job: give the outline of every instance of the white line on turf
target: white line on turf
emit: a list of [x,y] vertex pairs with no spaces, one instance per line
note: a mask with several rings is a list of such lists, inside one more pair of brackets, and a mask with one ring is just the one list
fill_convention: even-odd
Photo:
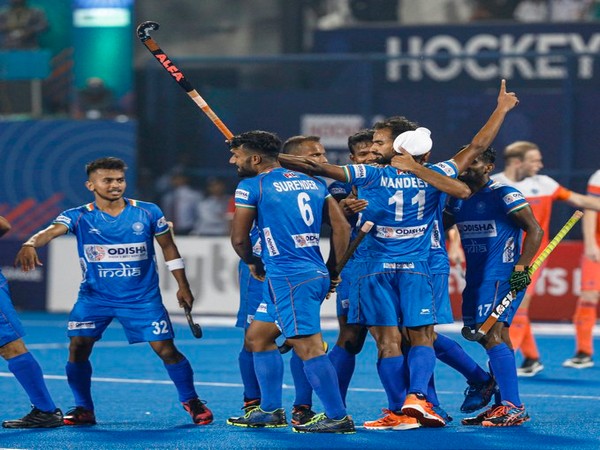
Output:
[[[133,379],[125,378],[99,377],[92,377],[92,381],[96,382],[124,384],[138,384],[161,385],[171,385],[172,381],[168,380]],[[600,396],[568,395],[533,394],[519,394],[523,397],[538,398],[572,399],[575,400],[600,400]],[[197,381],[193,383],[200,386],[221,387],[229,388],[234,387],[244,387],[241,383],[205,382]],[[361,392],[384,392],[383,388],[349,388],[350,391]],[[67,380],[66,375],[49,375],[45,374],[44,378],[50,380]],[[463,395],[463,392],[443,391],[438,391],[438,394],[451,395]],[[15,376],[10,372],[0,372],[0,378],[12,378]],[[284,384],[283,389],[294,389],[293,385]]]

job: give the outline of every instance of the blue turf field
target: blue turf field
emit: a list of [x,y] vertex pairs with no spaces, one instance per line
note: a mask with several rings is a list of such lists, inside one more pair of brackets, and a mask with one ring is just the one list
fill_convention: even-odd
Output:
[[[403,431],[369,431],[359,428],[355,435],[342,436],[302,435],[292,433],[291,428],[274,430],[248,430],[226,426],[226,417],[240,413],[242,391],[237,366],[237,355],[241,342],[241,330],[230,327],[204,327],[204,339],[195,341],[182,321],[176,328],[178,346],[191,362],[195,370],[198,391],[215,413],[215,422],[208,426],[194,426],[177,401],[176,393],[160,361],[146,344],[128,345],[118,323],[110,327],[91,355],[94,372],[93,394],[96,402],[97,426],[85,428],[63,428],[52,430],[0,430],[0,448],[70,449],[97,448],[149,449],[300,448],[307,449],[324,448],[489,449],[600,449],[600,366],[582,371],[560,367],[561,362],[573,353],[573,337],[562,335],[539,335],[538,340],[546,369],[533,379],[521,379],[521,394],[533,419],[522,427],[487,429],[461,426],[459,409],[465,384],[459,375],[439,362],[436,368],[437,384],[441,403],[456,420],[444,428]],[[68,409],[73,401],[63,373],[67,355],[66,315],[21,314],[28,335],[25,340],[45,371],[49,388],[61,408]],[[348,397],[349,410],[358,425],[378,417],[386,401],[375,370],[376,348],[370,337],[357,362],[357,368]],[[0,419],[15,418],[28,412],[28,399],[3,364],[0,368]],[[466,342],[451,332],[450,336],[456,339],[480,362],[484,362],[484,352],[475,344]],[[290,374],[286,370],[284,402],[289,411],[293,398]],[[335,341],[336,331],[326,331],[325,336],[330,345]]]

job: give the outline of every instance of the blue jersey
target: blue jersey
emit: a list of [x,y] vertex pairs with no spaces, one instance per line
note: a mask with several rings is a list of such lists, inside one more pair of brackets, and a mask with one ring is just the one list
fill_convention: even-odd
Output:
[[138,304],[142,305],[161,302],[154,248],[153,237],[169,232],[169,228],[161,210],[155,204],[128,199],[124,199],[126,206],[118,216],[114,217],[99,210],[94,202],[62,212],[52,223],[64,225],[77,239],[78,252],[83,275],[78,298],[90,300],[106,306],[116,306]]
[[481,190],[468,199],[464,200],[451,199],[445,211],[453,216],[458,229],[465,254],[467,267],[466,276],[467,284],[479,284],[483,279],[498,280],[508,279],[520,255],[522,229],[510,219],[509,215],[529,205],[523,195],[517,189],[490,180]]
[[450,274],[450,265],[446,248],[445,231],[443,227],[443,212],[448,195],[444,192],[440,197],[439,204],[433,224],[431,239],[431,248],[428,263],[432,274]]
[[257,213],[257,223],[262,244],[262,258],[268,276],[287,275],[318,269],[327,272],[319,247],[322,214],[326,198],[330,196],[325,185],[321,181],[304,174],[280,168],[276,168],[268,172],[262,173],[255,177],[242,180],[237,187],[235,195],[236,208],[255,208]]
[[[410,173],[401,171],[390,166],[349,165],[344,167],[348,181],[359,188],[359,197],[368,201],[370,206],[361,214],[361,221],[372,220],[376,228],[363,240],[363,253],[368,251],[368,260],[386,262],[428,261],[433,223],[442,192]],[[455,163],[451,160],[430,166],[430,169],[447,176],[456,178],[458,174]]]

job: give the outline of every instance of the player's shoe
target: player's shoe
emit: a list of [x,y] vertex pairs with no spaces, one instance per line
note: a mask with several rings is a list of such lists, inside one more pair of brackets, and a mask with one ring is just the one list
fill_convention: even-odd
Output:
[[504,401],[501,407],[497,408],[492,417],[489,417],[482,421],[481,425],[487,427],[496,427],[517,426],[522,424],[525,422],[530,420],[530,417],[526,411],[524,405],[518,407],[507,401]]
[[310,405],[295,405],[292,410],[292,417],[291,421],[292,425],[302,425],[307,423],[317,414],[312,410]]
[[498,390],[497,384],[494,378],[490,374],[490,380],[478,383],[474,382],[468,382],[468,386],[464,392],[465,398],[459,410],[464,413],[470,413],[480,409],[488,405],[492,397]]
[[363,425],[365,429],[374,430],[391,430],[389,429],[404,430],[421,427],[419,423],[416,419],[401,413],[397,413],[388,409],[382,409],[383,416],[376,420],[370,421],[366,421]]
[[288,425],[286,420],[284,408],[280,408],[270,412],[263,411],[259,406],[255,406],[247,411],[245,415],[240,417],[233,417],[228,419],[226,423],[229,425],[252,428],[272,428],[285,427]]
[[526,358],[523,362],[520,368],[517,368],[517,375],[520,377],[532,377],[544,369],[543,364],[537,359]]
[[21,429],[28,428],[52,428],[59,427],[64,425],[62,411],[58,408],[51,412],[45,412],[33,406],[32,410],[26,415],[20,419],[8,420],[2,422],[2,427],[5,428]]
[[594,362],[591,355],[587,354],[583,352],[578,352],[575,356],[566,360],[562,364],[562,366],[565,367],[580,369],[589,368],[594,366]]
[[206,406],[205,401],[196,398],[182,403],[183,408],[189,413],[193,420],[194,424],[201,425],[205,425],[210,424],[213,420],[213,415],[210,409]]
[[244,412],[245,413],[249,411],[251,409],[257,406],[260,406],[260,399],[252,399],[246,400],[245,398],[243,407],[241,408]]
[[96,420],[94,411],[80,406],[76,406],[70,410],[65,414],[63,419],[65,425],[71,425],[75,426],[82,425],[96,425]]
[[481,425],[483,421],[494,416],[496,409],[502,408],[502,405],[493,405],[486,410],[480,413],[476,417],[463,418],[461,421],[462,425]]
[[442,427],[446,425],[446,422],[442,416],[435,412],[432,404],[426,400],[425,396],[421,394],[416,394],[408,394],[402,408],[402,413],[415,418],[419,421],[419,423],[425,427]]
[[315,415],[312,420],[303,425],[293,425],[293,431],[300,433],[320,433],[343,434],[352,434],[356,432],[354,423],[351,417],[347,415],[341,419],[337,420],[328,418],[323,412]]

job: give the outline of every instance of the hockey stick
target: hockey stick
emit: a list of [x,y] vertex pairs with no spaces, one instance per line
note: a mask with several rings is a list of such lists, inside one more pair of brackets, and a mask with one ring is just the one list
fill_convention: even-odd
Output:
[[[517,294],[511,291],[499,302],[489,316],[478,330],[472,331],[470,327],[466,326],[462,328],[461,333],[464,338],[470,341],[480,341],[489,331],[498,320],[503,313],[510,305]],[[531,275],[537,270],[570,230],[580,219],[583,215],[583,212],[578,210],[571,217],[564,225],[529,268],[529,274]]]
[[[333,275],[339,276],[343,269],[354,253],[362,241],[370,231],[373,227],[374,223],[370,221],[366,221],[361,227],[357,235],[354,239],[349,245],[339,262],[337,264],[335,270],[332,274]],[[290,351],[293,347],[283,342],[284,343],[277,347],[282,355]],[[328,295],[334,292],[333,289]],[[324,346],[328,345],[325,342]]]
[[200,324],[194,322],[194,321],[191,314],[191,309],[187,305],[185,306],[184,307],[184,312],[190,329],[194,337],[198,339],[202,338],[203,334],[202,328],[201,328]]
[[152,37],[151,38],[148,32],[159,29],[159,23],[151,21],[147,21],[139,24],[136,31],[139,39],[154,56],[158,61],[180,86],[185,90],[188,95],[196,104],[209,118],[229,141],[234,135],[214,112],[207,103],[194,88],[181,71],[172,63],[168,57]]

